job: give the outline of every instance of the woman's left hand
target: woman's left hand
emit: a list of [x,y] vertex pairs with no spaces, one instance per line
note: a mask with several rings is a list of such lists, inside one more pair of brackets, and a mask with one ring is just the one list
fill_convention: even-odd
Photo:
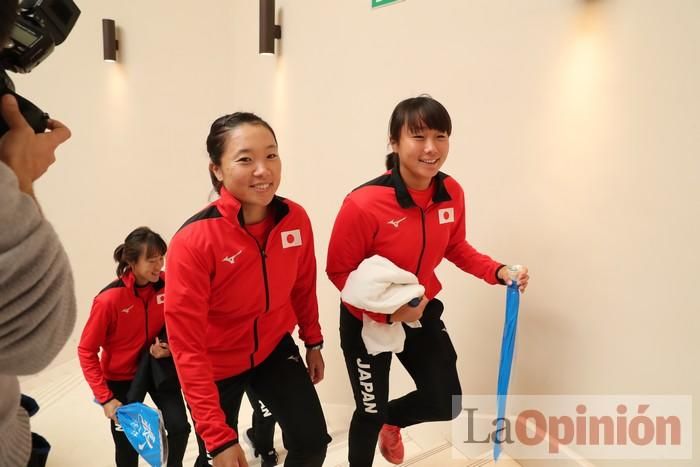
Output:
[[168,344],[166,342],[162,342],[156,337],[155,343],[151,345],[150,349],[150,353],[153,357],[157,359],[170,357],[171,355]]
[[[520,266],[516,282],[521,293],[524,293],[529,281],[528,267],[524,266]],[[506,285],[511,285],[512,281],[509,276],[508,271],[508,266],[501,268],[498,273],[498,277],[505,282]]]
[[306,360],[308,372],[310,377],[313,384],[317,384],[323,379],[324,375],[324,371],[325,365],[321,353],[321,349],[315,350],[307,350],[306,356]]

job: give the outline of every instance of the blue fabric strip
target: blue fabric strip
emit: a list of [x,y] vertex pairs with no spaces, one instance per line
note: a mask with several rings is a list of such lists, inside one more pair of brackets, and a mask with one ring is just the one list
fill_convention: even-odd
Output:
[[506,405],[506,400],[511,372],[514,351],[518,317],[520,296],[518,286],[514,280],[511,285],[507,287],[505,319],[500,358],[497,391],[497,417],[496,430],[494,438],[494,450],[493,452],[494,460],[497,461],[502,450],[502,444],[506,434],[504,431],[504,421]]

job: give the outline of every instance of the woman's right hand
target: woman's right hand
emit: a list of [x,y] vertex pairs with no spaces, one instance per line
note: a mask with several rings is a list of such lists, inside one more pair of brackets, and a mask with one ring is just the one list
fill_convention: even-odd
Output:
[[414,307],[407,304],[401,307],[393,313],[391,315],[391,322],[411,322],[419,320],[422,316],[426,306],[429,301],[426,296],[423,296],[418,306]]
[[113,420],[117,424],[119,424],[116,415],[116,409],[123,405],[120,401],[115,398],[108,402],[103,405],[103,410],[106,417]]
[[243,450],[239,444],[236,444],[231,446],[220,453],[213,458],[213,467],[249,467]]

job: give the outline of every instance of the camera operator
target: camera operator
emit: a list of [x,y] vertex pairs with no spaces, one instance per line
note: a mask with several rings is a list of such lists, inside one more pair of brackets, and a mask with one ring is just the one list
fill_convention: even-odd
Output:
[[[49,447],[43,438],[30,433],[27,403],[22,406],[17,375],[25,375],[37,372],[46,367],[64,345],[71,333],[76,319],[76,306],[72,274],[68,259],[56,233],[42,214],[33,192],[33,182],[44,174],[55,159],[54,150],[71,136],[69,129],[56,120],[48,120],[48,132],[36,134],[20,112],[15,97],[4,94],[1,103],[2,118],[10,129],[0,137],[0,280],[2,290],[0,297],[0,467],[43,466]],[[0,0],[0,44],[7,45],[17,14],[17,0]],[[38,442],[43,442],[43,452],[37,449]]]

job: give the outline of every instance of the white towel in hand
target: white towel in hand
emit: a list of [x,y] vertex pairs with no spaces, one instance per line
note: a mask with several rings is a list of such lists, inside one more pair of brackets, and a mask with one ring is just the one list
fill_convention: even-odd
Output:
[[[356,270],[350,273],[340,296],[344,302],[356,307],[372,312],[384,314],[390,314],[413,299],[424,295],[425,290],[423,286],[419,284],[416,276],[410,272],[403,270],[387,259],[379,255],[375,255],[362,261]],[[398,353],[402,351],[405,338],[405,334],[401,323],[379,323],[364,315],[363,320],[362,338],[369,354],[373,355],[388,351]],[[420,322],[406,323],[412,327],[420,327]]]

